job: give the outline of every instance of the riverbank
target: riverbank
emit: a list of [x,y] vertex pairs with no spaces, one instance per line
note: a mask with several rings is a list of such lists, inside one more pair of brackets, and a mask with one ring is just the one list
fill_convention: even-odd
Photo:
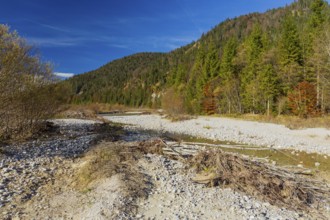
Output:
[[[0,161],[0,174],[2,178],[0,184],[0,219],[179,219],[183,218],[188,219],[316,219],[329,217],[329,204],[318,199],[317,194],[313,195],[317,201],[303,209],[299,209],[293,203],[289,206],[280,206],[263,196],[259,197],[250,192],[233,187],[224,188],[220,186],[215,187],[205,184],[196,183],[193,179],[199,174],[188,158],[183,157],[177,160],[163,152],[174,148],[173,153],[181,152],[170,144],[175,144],[183,148],[182,143],[174,143],[163,138],[164,130],[159,128],[158,132],[141,131],[139,126],[127,125],[131,129],[124,130],[119,126],[114,126],[91,120],[67,119],[55,120],[50,130],[37,139],[5,146]],[[152,115],[144,115],[134,116],[130,115],[122,118],[132,117],[136,119],[148,120],[160,117]],[[192,148],[197,153],[207,148],[197,145]],[[260,182],[260,188],[266,183]],[[252,162],[259,167],[259,162]],[[204,170],[211,172],[211,167]],[[205,130],[212,130],[209,126]],[[159,121],[153,120],[156,125]],[[265,172],[256,172],[261,175]],[[249,187],[248,183],[244,184]]]
[[282,125],[234,119],[202,116],[189,120],[173,122],[159,115],[119,116],[104,116],[104,118],[113,122],[125,124],[132,129],[153,130],[160,132],[168,132],[188,135],[201,138],[205,138],[213,140],[227,141],[251,145],[261,146],[278,149],[292,149],[300,151],[305,151],[311,153],[316,153],[330,155],[330,130],[323,128],[313,128],[297,130],[290,129]]
[[[22,206],[35,197],[38,196],[45,186],[53,183],[59,176],[66,177],[72,174],[70,168],[73,162],[80,156],[87,151],[101,139],[106,135],[110,139],[115,140],[114,134],[104,134],[104,132],[108,132],[105,124],[92,120],[68,119],[61,119],[50,122],[48,129],[37,137],[27,141],[8,144],[1,147],[0,158],[0,219],[11,219],[18,216],[23,217],[25,212],[21,210]],[[45,203],[39,202],[38,207],[32,207],[35,209],[45,207]]]

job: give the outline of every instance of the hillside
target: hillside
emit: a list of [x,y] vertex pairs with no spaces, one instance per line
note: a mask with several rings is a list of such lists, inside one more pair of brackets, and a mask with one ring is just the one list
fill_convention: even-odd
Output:
[[72,102],[77,103],[95,102],[112,103],[118,103],[133,106],[145,106],[151,104],[151,94],[161,88],[165,86],[165,75],[169,68],[166,57],[166,54],[156,53],[140,53],[114,61],[103,66],[96,70],[80,75],[74,77],[68,81],[72,87],[74,94]]
[[330,25],[329,16],[330,9],[327,1],[317,0],[299,0],[288,6],[282,8],[270,10],[264,13],[253,13],[224,21],[204,35],[197,41],[166,54],[156,53],[145,53],[137,54],[111,62],[96,70],[73,77],[63,83],[68,85],[72,91],[70,100],[74,103],[88,103],[92,102],[115,103],[138,107],[143,106],[155,107],[166,106],[172,106],[168,102],[177,104],[181,107],[180,111],[198,114],[227,113],[295,114],[304,117],[323,114],[328,112],[330,108],[330,92],[329,53],[330,35],[327,31]]

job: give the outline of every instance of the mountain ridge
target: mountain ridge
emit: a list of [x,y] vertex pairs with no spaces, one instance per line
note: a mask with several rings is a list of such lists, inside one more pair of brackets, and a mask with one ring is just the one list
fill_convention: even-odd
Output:
[[[327,55],[316,52],[321,36],[325,36],[324,27],[330,24],[329,19],[329,6],[327,2],[320,0],[299,0],[285,7],[269,10],[264,13],[252,13],[225,20],[203,35],[198,40],[167,53],[139,53],[110,62],[97,69],[72,78],[65,82],[72,88],[71,97],[71,102],[76,103],[101,102],[134,106],[160,107],[167,91],[178,99],[177,103],[181,103],[183,112],[196,113],[291,113],[300,106],[290,106],[290,94],[297,90],[299,84],[305,81],[317,89],[316,103],[312,108],[317,112],[326,112],[329,107],[327,96],[320,105],[321,98],[328,90],[328,85],[321,85],[319,81],[320,76],[315,76],[315,66],[311,60],[316,53],[324,58]],[[293,59],[294,55],[301,57],[300,61]],[[259,93],[268,93],[263,97],[258,97]],[[324,78],[328,79],[328,73],[322,73]],[[275,87],[270,91],[266,91],[268,87]],[[326,66],[327,62],[318,65]],[[322,86],[323,93],[319,92]],[[229,51],[234,51],[231,56]],[[287,60],[282,59],[287,56]]]

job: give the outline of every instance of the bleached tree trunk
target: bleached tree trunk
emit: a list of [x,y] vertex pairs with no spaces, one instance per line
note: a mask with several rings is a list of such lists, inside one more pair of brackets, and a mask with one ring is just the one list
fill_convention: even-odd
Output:
[[269,118],[270,112],[270,101],[268,97],[267,104],[267,115]]
[[316,73],[317,74],[316,79],[316,84],[317,100],[317,105],[319,108],[320,104],[320,68],[318,63]]

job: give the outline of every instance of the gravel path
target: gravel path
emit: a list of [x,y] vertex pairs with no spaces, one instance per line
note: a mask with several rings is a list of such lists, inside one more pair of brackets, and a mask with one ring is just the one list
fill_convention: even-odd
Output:
[[120,123],[128,124],[132,127],[139,129],[152,130],[183,134],[215,140],[231,141],[240,143],[278,148],[290,148],[303,151],[320,153],[330,155],[330,130],[321,128],[306,129],[300,130],[291,130],[285,126],[276,124],[255,122],[224,118],[208,117],[197,117],[199,118],[184,121],[172,122],[157,115],[142,115],[138,116],[103,116],[108,120]]
[[151,192],[148,198],[139,202],[139,206],[138,213],[134,219],[225,219],[227,220],[242,219],[308,219],[308,217],[300,213],[293,212],[285,209],[273,206],[240,193],[235,192],[230,189],[223,189],[219,187],[208,188],[203,185],[193,183],[191,179],[194,175],[192,171],[187,172],[181,162],[171,160],[161,156],[153,155],[148,155],[138,163],[140,171],[147,175],[151,176],[151,182],[150,184]]

